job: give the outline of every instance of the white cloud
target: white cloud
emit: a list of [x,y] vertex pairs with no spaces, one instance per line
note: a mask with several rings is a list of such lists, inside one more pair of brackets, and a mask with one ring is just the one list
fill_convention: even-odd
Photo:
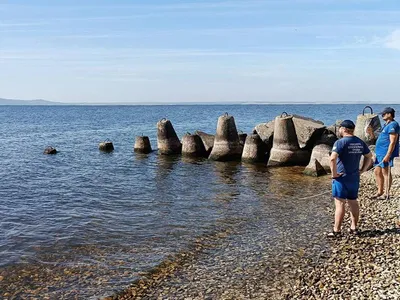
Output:
[[400,50],[400,29],[398,29],[394,31],[385,39],[385,47],[393,49]]

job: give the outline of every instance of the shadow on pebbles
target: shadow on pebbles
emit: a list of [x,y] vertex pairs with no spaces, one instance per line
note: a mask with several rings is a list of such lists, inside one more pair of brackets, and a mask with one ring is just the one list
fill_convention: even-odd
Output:
[[[400,299],[400,231],[396,225],[396,213],[399,208],[400,190],[400,178],[394,178],[391,200],[371,200],[367,197],[375,193],[375,185],[373,176],[370,172],[363,175],[361,180],[360,199],[361,210],[360,225],[361,234],[357,237],[348,233],[349,220],[347,215],[342,237],[332,240],[321,235],[317,244],[311,238],[302,247],[291,245],[290,234],[282,247],[269,247],[268,242],[263,236],[254,237],[254,233],[241,232],[233,236],[228,233],[223,241],[213,245],[213,237],[205,237],[201,244],[206,246],[195,247],[187,253],[181,253],[151,272],[146,274],[125,291],[102,299]],[[333,203],[329,211],[333,221]]]

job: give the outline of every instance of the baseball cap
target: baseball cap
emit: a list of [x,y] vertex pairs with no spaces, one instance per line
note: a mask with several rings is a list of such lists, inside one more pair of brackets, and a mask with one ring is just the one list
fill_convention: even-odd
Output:
[[390,114],[394,115],[395,111],[393,108],[389,107],[386,107],[382,110],[383,111],[379,113],[382,115],[388,113],[392,113]]
[[340,127],[343,127],[349,129],[353,129],[355,128],[355,124],[350,120],[345,120],[340,123]]

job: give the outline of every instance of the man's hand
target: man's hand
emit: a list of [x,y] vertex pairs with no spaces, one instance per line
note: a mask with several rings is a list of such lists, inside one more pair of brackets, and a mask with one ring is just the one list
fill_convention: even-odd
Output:
[[383,159],[383,161],[384,163],[388,163],[390,159],[390,156],[386,155]]
[[336,179],[342,176],[344,174],[342,173],[337,173],[336,175],[334,174],[333,173],[331,178],[333,179]]

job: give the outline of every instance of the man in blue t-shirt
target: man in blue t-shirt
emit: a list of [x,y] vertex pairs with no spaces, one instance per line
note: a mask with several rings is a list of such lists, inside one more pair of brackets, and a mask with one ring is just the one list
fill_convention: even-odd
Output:
[[393,158],[399,156],[399,136],[400,128],[398,123],[394,120],[395,114],[395,110],[390,107],[385,107],[381,114],[385,124],[376,142],[376,159],[374,164],[375,168],[375,174],[378,192],[372,197],[378,199],[389,199],[389,193],[392,181],[392,177],[389,166],[393,168]]
[[[357,227],[359,217],[358,192],[359,188],[360,174],[366,171],[372,162],[372,155],[366,143],[354,135],[355,124],[350,120],[345,120],[340,124],[339,133],[342,138],[336,141],[333,146],[330,161],[330,165],[332,176],[332,195],[335,201],[335,220],[333,232],[329,233],[330,237],[340,236],[342,223],[345,215],[345,203],[348,203],[350,210],[351,220],[350,233],[358,234]],[[361,156],[365,156],[361,172],[359,168]]]

